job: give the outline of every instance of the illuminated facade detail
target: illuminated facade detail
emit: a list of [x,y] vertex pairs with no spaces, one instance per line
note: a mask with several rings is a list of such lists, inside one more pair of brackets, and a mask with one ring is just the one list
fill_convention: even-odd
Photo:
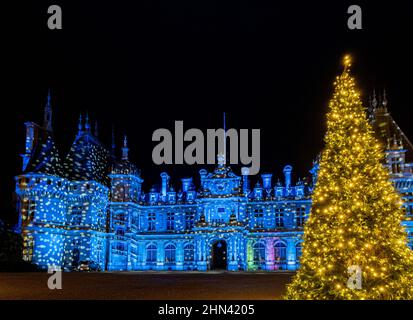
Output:
[[[312,190],[317,176],[317,164],[311,169],[312,179],[293,182],[291,166],[285,166],[283,182],[273,183],[272,174],[261,174],[260,180],[251,188],[247,169],[242,169],[241,176],[235,175],[225,161],[219,161],[217,166],[211,173],[204,169],[199,170],[199,187],[195,186],[193,178],[181,178],[181,187],[175,189],[167,173],[161,173],[159,187],[155,186],[145,193],[140,172],[129,160],[127,137],[123,142],[121,160],[116,159],[114,142],[110,150],[99,141],[96,130],[92,133],[88,116],[79,119],[78,132],[67,156],[61,159],[55,144],[52,127],[52,112],[49,95],[47,101],[43,127],[33,123],[26,123],[26,147],[23,156],[23,173],[16,177],[16,192],[18,196],[19,224],[24,240],[24,258],[45,268],[49,265],[58,265],[68,270],[76,268],[80,261],[90,260],[96,262],[102,270],[206,270],[223,268],[229,270],[294,270],[298,268],[301,251],[301,238],[304,223],[310,211]],[[402,158],[394,168],[404,168],[403,174],[397,171],[393,177],[397,187],[406,198],[407,217],[405,223],[412,232],[413,228],[409,218],[413,205],[413,172],[406,169],[413,166],[404,162],[404,148],[393,151],[389,148],[389,155],[397,151],[398,155],[387,159]]]
[[391,178],[396,188],[401,195],[404,202],[403,207],[406,214],[405,218],[402,223],[405,226],[408,233],[409,246],[413,249],[413,157],[413,145],[394,120],[388,110],[388,102],[385,90],[379,102],[374,92],[370,105],[369,112],[370,121],[379,139],[385,144],[386,148],[385,153],[386,157],[386,161],[385,165],[389,170]]

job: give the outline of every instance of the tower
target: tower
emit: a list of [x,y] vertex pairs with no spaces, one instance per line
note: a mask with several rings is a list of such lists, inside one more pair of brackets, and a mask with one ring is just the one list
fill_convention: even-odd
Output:
[[140,172],[134,164],[129,161],[129,152],[127,135],[125,135],[123,141],[121,161],[117,161],[113,149],[112,154],[114,162],[112,166],[111,173],[109,174],[111,191],[108,209],[110,216],[110,222],[109,231],[115,235],[109,241],[109,255],[108,270],[131,270],[133,267],[131,262],[137,259],[130,256],[130,237],[132,230],[139,229],[140,217],[138,210],[141,192],[141,186],[143,181],[140,177]]

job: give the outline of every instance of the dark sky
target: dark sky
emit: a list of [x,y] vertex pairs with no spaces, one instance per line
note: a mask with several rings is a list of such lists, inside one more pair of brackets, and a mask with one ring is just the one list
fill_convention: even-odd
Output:
[[[374,88],[380,93],[385,86],[388,92],[389,106],[393,116],[408,136],[413,139],[410,114],[412,89],[411,13],[402,1],[358,3],[363,8],[363,30],[348,30],[347,25],[347,8],[355,1],[233,1],[107,1],[21,1],[12,8],[4,10],[2,46],[5,67],[2,97],[4,116],[1,127],[3,168],[0,180],[1,217],[9,220],[15,217],[13,206],[14,177],[21,171],[21,154],[24,147],[24,121],[41,122],[48,88],[51,87],[55,133],[62,155],[66,153],[75,136],[79,113],[88,110],[91,118],[99,120],[101,140],[109,144],[112,123],[116,126],[118,142],[125,131],[129,135],[131,157],[142,170],[146,189],[159,180],[159,172],[166,170],[177,184],[184,175],[198,175],[199,166],[158,167],[152,163],[151,153],[155,143],[150,140],[154,130],[163,127],[173,129],[174,120],[183,120],[186,128],[196,127],[202,129],[222,127],[222,112],[227,111],[227,128],[261,128],[261,168],[274,174],[275,178],[282,177],[282,167],[287,164],[293,165],[295,177],[307,175],[313,159],[322,148],[326,107],[332,92],[332,82],[341,69],[340,61],[344,53],[351,53],[355,60],[353,70],[365,100]],[[47,25],[47,7],[52,4],[61,5],[63,13],[63,30],[48,30]]]

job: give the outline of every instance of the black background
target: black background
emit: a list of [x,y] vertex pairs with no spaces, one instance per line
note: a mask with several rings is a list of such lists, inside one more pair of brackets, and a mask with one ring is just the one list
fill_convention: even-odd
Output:
[[[222,127],[222,112],[227,111],[227,128],[261,128],[261,171],[273,172],[275,179],[282,178],[282,167],[288,163],[294,166],[294,178],[307,175],[313,160],[323,146],[324,119],[335,76],[342,71],[341,59],[346,52],[354,56],[353,72],[366,102],[373,89],[380,93],[386,87],[392,115],[409,138],[413,138],[410,114],[412,89],[411,12],[402,1],[369,2],[339,1],[266,2],[241,0],[234,2],[209,0],[187,1],[49,1],[24,1],[3,9],[2,30],[3,71],[1,132],[3,169],[0,178],[0,218],[12,221],[17,220],[13,203],[14,176],[20,173],[25,134],[24,121],[41,122],[48,88],[52,90],[53,124],[56,137],[62,156],[66,154],[76,134],[79,113],[88,111],[92,120],[98,120],[101,140],[109,145],[112,124],[116,129],[118,146],[124,133],[128,133],[131,158],[142,170],[146,190],[159,180],[160,172],[167,171],[177,186],[181,176],[198,175],[199,166],[155,166],[150,156],[155,143],[150,140],[154,129],[165,127],[173,130],[174,120],[183,120],[185,129],[194,127],[202,129]],[[363,11],[363,30],[348,30],[347,25],[347,8],[352,4],[359,4]],[[53,4],[61,5],[63,13],[63,30],[47,29],[47,7]]]

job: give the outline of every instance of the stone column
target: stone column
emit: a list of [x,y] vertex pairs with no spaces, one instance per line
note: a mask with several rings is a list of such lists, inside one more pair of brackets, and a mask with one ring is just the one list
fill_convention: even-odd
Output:
[[146,265],[146,255],[145,244],[142,240],[141,242],[138,242],[138,258],[137,256],[138,264],[138,270],[144,270]]
[[293,238],[289,238],[285,239],[287,243],[287,269],[290,270],[296,270],[296,256],[295,243],[295,239]]
[[237,248],[237,235],[231,235],[229,239],[227,239],[227,269],[231,271],[235,271],[238,269]]
[[162,270],[164,269],[165,253],[164,245],[164,241],[157,241],[157,260],[156,269],[158,270]]
[[204,237],[197,239],[196,244],[197,260],[196,262],[198,270],[202,270],[203,271],[207,270],[207,263],[206,252],[206,247],[205,242],[206,242]]
[[176,249],[176,270],[183,270],[184,264],[184,245],[183,241],[179,241],[177,244]]
[[274,239],[272,238],[267,238],[265,239],[266,251],[266,270],[274,270],[274,245],[273,247]]

